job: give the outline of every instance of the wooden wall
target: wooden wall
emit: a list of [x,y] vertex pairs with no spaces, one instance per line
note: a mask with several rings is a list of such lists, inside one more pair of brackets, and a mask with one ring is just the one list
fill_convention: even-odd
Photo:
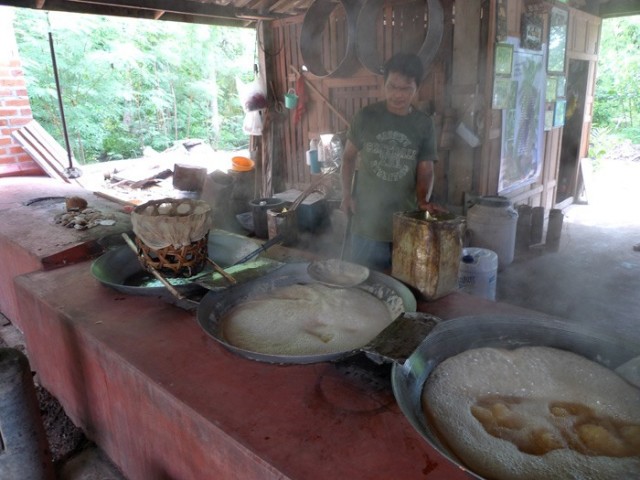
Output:
[[[282,101],[284,94],[291,88],[296,88],[298,76],[293,69],[302,74],[307,82],[305,89],[308,96],[305,112],[300,121],[296,123],[294,111],[284,109],[280,118],[281,126],[280,144],[277,149],[281,155],[273,160],[282,167],[276,169],[282,177],[283,188],[303,188],[309,185],[311,178],[308,167],[305,163],[305,152],[308,147],[310,138],[327,133],[346,133],[348,125],[355,113],[365,106],[383,98],[383,79],[381,75],[373,73],[359,63],[356,58],[351,72],[345,76],[317,76],[303,71],[304,61],[299,44],[304,17],[272,22],[269,28],[265,58],[270,87],[274,97]],[[443,124],[450,113],[450,99],[448,88],[450,81],[450,55],[453,32],[452,18],[453,0],[442,0],[445,22],[443,38],[437,56],[429,68],[418,95],[417,107],[433,115],[440,135]],[[395,1],[381,9],[378,24],[370,26],[378,30],[377,38],[381,39],[380,51],[385,59],[399,51],[417,52],[425,36],[424,22],[417,25],[424,30],[417,33],[415,24],[412,32],[407,32],[407,26],[382,26],[382,13],[386,19],[424,15],[426,2],[399,2]],[[329,26],[318,41],[324,43],[324,62],[329,71],[344,60],[347,42],[344,9],[338,7],[332,14]],[[436,167],[437,180],[434,195],[442,198],[446,197],[446,169],[449,163],[449,146],[446,137],[441,136],[440,160]]]
[[[557,201],[561,164],[567,162],[563,157],[563,142],[565,128],[554,128],[543,133],[543,150],[544,154],[541,174],[535,182],[504,194],[515,204],[527,204],[531,206],[544,206],[547,212],[552,208],[563,207]],[[569,22],[567,36],[567,54],[565,68],[565,79],[570,58],[588,59],[591,63],[587,91],[587,106],[585,110],[585,122],[579,138],[581,155],[587,155],[593,100],[593,91],[595,84],[595,66],[597,62],[597,47],[600,30],[600,19],[594,16],[569,7]],[[481,174],[475,187],[478,193],[484,195],[497,194],[500,163],[501,124],[502,118],[500,111],[490,109],[492,76],[491,69],[487,69],[485,81],[485,122],[487,126],[479,166]],[[521,18],[527,7],[528,2],[521,1],[517,2],[508,1],[508,37],[521,38]],[[548,13],[551,7],[550,3],[534,4],[544,19],[543,40],[548,38]],[[493,65],[491,56],[495,43],[495,27],[489,26],[487,39],[488,65]],[[574,191],[577,187],[578,165],[575,161],[566,167],[570,172],[570,184],[568,188]],[[489,16],[484,17],[489,24],[494,23],[497,0],[491,0]]]
[[[420,90],[417,107],[434,115],[439,137],[439,161],[436,166],[435,201],[463,210],[467,196],[497,194],[501,151],[501,111],[491,109],[497,0],[455,0],[455,19],[454,23],[454,0],[441,0],[444,13],[444,35],[436,57]],[[264,140],[266,154],[271,160],[274,176],[274,190],[280,191],[287,188],[305,189],[312,180],[304,158],[310,139],[324,133],[345,133],[354,114],[364,106],[383,98],[383,78],[360,64],[356,59],[349,74],[318,76],[304,72],[304,59],[299,47],[305,17],[301,16],[270,23],[264,32],[261,52],[269,81],[270,94],[281,102],[285,93],[291,88],[296,88],[299,72],[305,77],[308,101],[301,119],[296,123],[294,111],[279,107],[272,114],[274,128]],[[541,175],[535,182],[505,194],[515,203],[553,208],[556,204],[563,129],[555,128],[544,133],[543,147],[544,157]],[[346,57],[348,43],[346,14],[343,8],[337,6],[326,22],[327,26],[320,38],[323,61],[329,71],[339,65]],[[568,55],[590,55],[597,60],[597,42],[600,26],[593,16],[569,8],[570,13]],[[380,14],[378,23],[370,26],[377,31],[378,49],[385,59],[400,50],[417,51],[426,31],[406,33],[391,20],[383,26]],[[425,1],[389,0],[383,8],[385,19],[399,19],[425,9]],[[520,38],[521,15],[525,10],[526,0],[506,0],[508,36]],[[471,147],[453,131],[460,122],[464,122],[482,139],[479,147]],[[548,15],[543,15],[545,21],[543,38],[547,38]],[[537,4],[548,10],[552,4]]]

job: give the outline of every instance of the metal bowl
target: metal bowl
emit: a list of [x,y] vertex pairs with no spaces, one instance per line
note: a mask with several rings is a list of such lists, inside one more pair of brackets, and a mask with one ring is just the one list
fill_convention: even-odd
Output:
[[428,443],[450,461],[475,478],[483,478],[470,470],[439,438],[434,427],[423,413],[421,401],[422,390],[429,375],[439,363],[468,349],[490,347],[512,349],[524,346],[547,346],[572,352],[613,369],[640,355],[640,343],[624,338],[619,338],[586,326],[545,317],[483,316],[470,316],[444,321],[435,327],[404,364],[394,363],[392,370],[392,385],[395,397],[406,418]]

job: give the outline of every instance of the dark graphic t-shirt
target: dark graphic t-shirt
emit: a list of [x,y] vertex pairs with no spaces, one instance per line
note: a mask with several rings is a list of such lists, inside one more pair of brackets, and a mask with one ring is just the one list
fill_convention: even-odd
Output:
[[394,212],[413,210],[417,209],[416,188],[416,169],[419,161],[435,159],[436,151],[434,128],[431,117],[422,112],[413,111],[404,117],[389,113],[384,102],[379,102],[363,108],[354,118],[349,130],[348,137],[359,151],[358,178],[355,197],[357,212],[353,220],[353,232],[378,241],[392,242],[392,216]]

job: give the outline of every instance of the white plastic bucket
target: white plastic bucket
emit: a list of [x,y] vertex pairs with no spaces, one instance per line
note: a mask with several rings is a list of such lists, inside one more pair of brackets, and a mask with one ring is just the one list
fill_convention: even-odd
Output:
[[511,263],[514,258],[515,243],[518,214],[507,198],[499,196],[484,196],[467,212],[467,227],[470,237],[469,246],[488,249],[494,251],[498,257],[500,271]]
[[498,264],[498,255],[494,252],[490,250],[481,248],[464,248],[460,262],[458,276],[458,286],[460,290],[473,295],[482,297],[495,301]]

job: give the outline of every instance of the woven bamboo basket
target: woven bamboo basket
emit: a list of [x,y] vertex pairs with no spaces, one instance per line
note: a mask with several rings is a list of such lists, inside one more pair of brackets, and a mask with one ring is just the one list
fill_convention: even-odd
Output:
[[145,269],[152,268],[169,277],[189,277],[201,271],[207,263],[208,251],[208,233],[212,226],[211,215],[211,207],[205,202],[197,200],[165,198],[148,202],[135,208],[132,214],[132,224],[135,235],[135,243],[138,248],[139,260]]

